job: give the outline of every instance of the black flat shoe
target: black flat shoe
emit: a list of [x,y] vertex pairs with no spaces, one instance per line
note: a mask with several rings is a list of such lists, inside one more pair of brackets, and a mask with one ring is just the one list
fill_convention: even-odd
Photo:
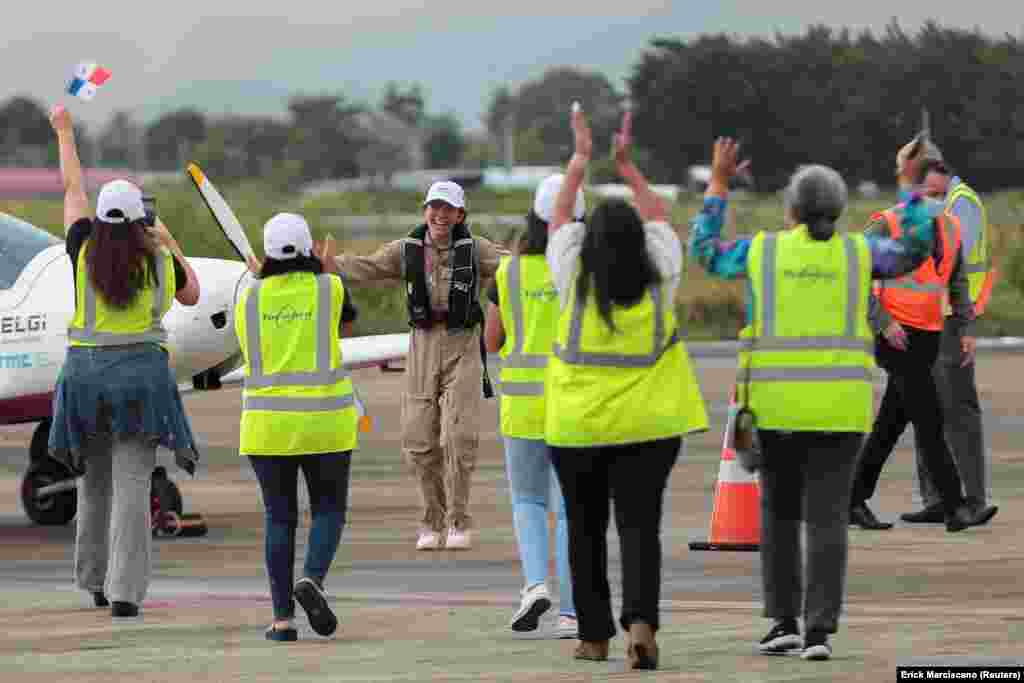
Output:
[[99,607],[106,607],[111,606],[105,595],[102,591],[96,591],[92,593],[94,603],[94,606]]
[[111,606],[111,615],[115,618],[128,618],[137,617],[139,614],[139,606],[133,603],[118,601],[114,601]]
[[850,514],[850,524],[858,526],[863,529],[874,530],[887,530],[893,527],[893,523],[882,522],[877,519],[866,503],[861,503],[851,507]]

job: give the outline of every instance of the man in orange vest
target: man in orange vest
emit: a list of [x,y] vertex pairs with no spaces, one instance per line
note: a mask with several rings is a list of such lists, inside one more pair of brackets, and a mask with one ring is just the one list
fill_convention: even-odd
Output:
[[[961,490],[961,481],[944,437],[941,404],[932,371],[937,357],[945,319],[943,308],[947,290],[952,310],[949,324],[957,326],[964,356],[973,358],[976,346],[972,328],[974,315],[962,263],[960,227],[956,218],[945,213],[940,205],[932,205],[937,227],[934,254],[910,275],[877,283],[871,309],[882,308],[892,319],[877,338],[877,362],[889,373],[886,389],[873,429],[865,444],[857,469],[851,500],[851,523],[866,529],[889,529],[893,524],[879,521],[865,502],[874,495],[882,468],[908,424],[912,423],[945,510],[954,510],[961,524],[972,525],[984,523],[965,503]],[[914,186],[901,176],[900,205],[873,215],[866,232],[899,238],[902,208]]]
[[[943,406],[947,440],[962,480],[967,501],[980,518],[992,518],[999,508],[989,505],[989,463],[985,445],[980,403],[975,378],[975,364],[962,354],[958,326],[948,321],[944,328],[935,374]],[[936,146],[934,152],[926,161],[926,172],[923,183],[924,195],[944,203],[946,211],[959,219],[962,239],[961,251],[976,315],[981,317],[987,305],[995,277],[995,271],[992,266],[986,211],[979,197],[946,163]],[[943,523],[943,512],[921,449],[918,444],[917,473],[924,510],[901,514],[900,519],[912,523]]]

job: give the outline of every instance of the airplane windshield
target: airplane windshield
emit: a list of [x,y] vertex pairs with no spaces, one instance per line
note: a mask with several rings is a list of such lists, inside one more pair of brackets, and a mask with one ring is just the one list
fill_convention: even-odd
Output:
[[10,215],[0,213],[0,291],[11,288],[26,265],[39,253],[49,247],[60,243],[60,240],[49,233]]

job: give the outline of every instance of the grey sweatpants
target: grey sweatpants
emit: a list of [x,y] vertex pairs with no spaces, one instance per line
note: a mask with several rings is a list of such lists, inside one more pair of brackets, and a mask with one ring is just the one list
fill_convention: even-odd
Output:
[[[779,432],[763,430],[760,435],[765,462],[760,472],[762,519],[761,557],[765,616],[773,619],[805,617],[805,631],[836,633],[844,595],[847,564],[849,510],[855,464],[864,435],[860,433]],[[805,524],[806,539],[802,535],[801,522]]]
[[[949,324],[948,319],[941,339],[939,355],[934,372],[943,409],[946,439],[963,484],[965,497],[985,503],[990,499],[990,486],[989,459],[985,448],[982,415],[976,384],[974,363],[961,368],[962,354],[960,344],[960,336]],[[921,447],[916,445],[917,479],[921,498],[926,506],[941,503],[941,498],[931,478]]]
[[152,473],[156,463],[156,447],[146,445],[136,440],[119,440],[112,445],[98,446],[87,455],[85,475],[78,480],[78,501],[75,570],[77,587],[90,592],[103,591],[109,600],[141,604],[146,594],[150,578],[152,545],[150,494]]

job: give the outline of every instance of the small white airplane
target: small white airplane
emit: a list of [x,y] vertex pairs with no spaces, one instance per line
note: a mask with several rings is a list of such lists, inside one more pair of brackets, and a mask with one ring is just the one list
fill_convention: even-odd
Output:
[[[40,525],[64,525],[75,516],[77,503],[74,475],[46,453],[52,414],[52,397],[58,374],[67,353],[67,326],[74,313],[72,267],[63,242],[49,233],[15,217],[0,212],[0,425],[38,422],[29,447],[29,466],[21,485],[21,501],[28,518]],[[241,354],[234,330],[234,300],[253,278],[246,265],[234,260],[188,257],[201,285],[200,301],[194,307],[183,307],[176,300],[164,319],[172,368],[184,391],[220,389],[224,384],[241,382]],[[394,334],[350,338],[341,340],[343,363],[348,369],[376,366],[384,368],[405,358],[408,350],[408,334]],[[182,514],[180,493],[161,466],[153,477],[154,511],[169,510]],[[251,250],[246,239],[243,247]]]

